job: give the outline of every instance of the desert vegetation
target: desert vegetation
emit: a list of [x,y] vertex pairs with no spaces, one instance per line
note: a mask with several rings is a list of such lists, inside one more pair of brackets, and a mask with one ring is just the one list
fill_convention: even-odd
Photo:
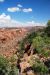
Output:
[[[48,75],[50,71],[50,66],[48,66],[50,62],[49,61],[50,61],[50,20],[48,21],[47,26],[46,28],[43,29],[43,30],[39,30],[37,32],[32,32],[26,36],[20,43],[19,47],[20,47],[20,52],[19,52],[20,59],[23,58],[24,54],[27,54],[28,55],[28,58],[29,60],[26,61],[29,62],[29,64],[31,63],[31,67],[32,67],[33,72],[37,73],[38,75],[46,75],[47,74]],[[29,56],[30,56],[30,59],[29,59]],[[48,63],[47,63],[48,60]],[[47,64],[44,63],[47,63]],[[20,55],[22,55],[20,56]],[[22,53],[22,54],[21,54]],[[22,56],[22,57],[21,57]],[[35,57],[34,57],[35,56]],[[37,57],[37,58],[36,57]],[[22,61],[21,62],[22,62]],[[48,65],[47,65],[48,64]]]
[[8,60],[2,56],[0,56],[0,75],[18,75],[18,69],[15,64],[12,63]]
[[28,35],[23,38],[21,39],[23,40],[18,41],[18,50],[16,50],[16,52],[10,57],[12,58],[7,58],[3,56],[0,55],[0,75],[50,75],[50,20],[49,20],[46,27],[37,31],[31,30],[33,31],[28,34],[26,34]]

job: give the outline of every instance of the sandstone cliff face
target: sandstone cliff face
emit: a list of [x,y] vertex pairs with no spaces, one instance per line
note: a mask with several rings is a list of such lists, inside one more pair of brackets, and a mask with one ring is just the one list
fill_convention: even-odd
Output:
[[2,55],[6,57],[11,57],[13,53],[14,54],[16,52],[18,45],[18,41],[25,37],[27,32],[27,30],[23,28],[17,28],[19,29],[15,28],[10,29],[6,28],[8,29],[3,28],[1,29],[0,30],[0,55]]

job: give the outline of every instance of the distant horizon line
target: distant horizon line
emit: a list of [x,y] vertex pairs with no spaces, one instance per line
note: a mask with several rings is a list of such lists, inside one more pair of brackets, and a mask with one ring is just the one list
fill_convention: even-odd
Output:
[[12,29],[10,28],[24,28],[35,27],[47,27],[45,26],[19,26],[17,27],[0,27],[0,29],[4,29],[8,28]]

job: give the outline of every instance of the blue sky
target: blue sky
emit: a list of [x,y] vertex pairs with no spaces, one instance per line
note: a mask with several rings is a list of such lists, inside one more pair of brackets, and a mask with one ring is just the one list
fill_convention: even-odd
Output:
[[[7,16],[9,20],[11,18],[13,21],[22,22],[22,23],[26,23],[27,21],[28,23],[34,23],[35,21],[36,23],[44,23],[44,22],[47,22],[50,19],[50,0],[0,0],[0,19],[3,19],[4,18],[5,21],[5,17],[7,19]],[[2,23],[0,24],[1,27]],[[0,21],[1,22],[1,21]],[[5,25],[4,26],[5,26]]]

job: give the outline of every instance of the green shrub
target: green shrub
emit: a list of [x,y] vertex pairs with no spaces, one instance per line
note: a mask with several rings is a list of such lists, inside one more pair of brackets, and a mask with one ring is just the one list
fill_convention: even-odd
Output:
[[43,48],[45,44],[43,38],[40,36],[38,36],[33,39],[33,43],[32,43],[34,48],[37,50],[37,53],[41,53],[42,49]]
[[41,51],[42,56],[43,56],[47,57],[45,58],[50,57],[50,50],[42,50],[42,53]]
[[39,74],[42,75],[40,74],[44,75],[47,73],[48,73],[48,68],[42,63],[35,63],[37,64],[33,64],[32,68],[33,66],[33,71],[37,73],[41,73]]
[[37,32],[31,32],[31,33],[27,35],[27,37],[23,40],[27,40],[24,42],[28,41],[30,44],[34,41],[32,41],[34,37],[38,36],[37,35]]
[[11,69],[8,75],[18,75],[18,67],[17,69],[16,65],[11,65]]
[[45,28],[45,32],[50,38],[50,20],[48,20],[46,30]]
[[9,61],[5,58],[2,56],[0,56],[0,75],[5,75],[9,73],[10,68]]
[[0,56],[0,75],[18,75],[18,70],[16,66],[12,64],[10,64],[8,60],[2,56]]
[[38,37],[33,38],[33,45],[35,48],[39,47],[43,47],[45,43],[44,42],[43,38],[40,36],[36,36]]
[[44,75],[48,73],[48,69],[45,65],[40,59],[38,55],[36,54],[37,55],[32,55],[29,61],[29,63],[32,67],[33,71],[39,75]]
[[50,55],[50,48],[49,50],[50,42],[49,38],[50,40],[50,38],[46,37],[36,36],[38,37],[33,38],[33,43],[32,43],[34,48],[35,48],[37,53],[43,55],[41,56],[49,57]]

